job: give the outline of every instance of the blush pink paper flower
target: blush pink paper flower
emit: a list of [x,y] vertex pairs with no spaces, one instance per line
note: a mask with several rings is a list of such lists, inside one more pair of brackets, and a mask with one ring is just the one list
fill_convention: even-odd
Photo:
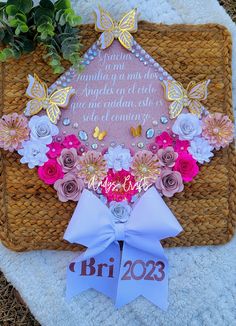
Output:
[[55,159],[49,159],[44,165],[39,167],[38,170],[38,174],[40,179],[44,181],[45,183],[50,185],[55,183],[58,179],[62,179],[64,174],[63,173],[62,168]]
[[29,133],[28,122],[27,118],[22,115],[18,115],[17,113],[12,113],[14,114],[4,115],[0,120],[0,148],[2,148],[11,152],[12,152],[21,148],[22,143],[29,138]]
[[54,185],[54,187],[57,192],[58,197],[61,202],[66,202],[70,200],[74,201],[78,201],[82,192],[84,188],[84,184],[82,180],[77,177],[74,173],[68,172],[70,173],[65,174],[64,178],[56,181]]
[[174,150],[178,153],[185,152],[187,151],[189,146],[190,146],[190,142],[187,140],[182,140],[176,139],[174,147]]
[[172,197],[175,193],[183,191],[184,187],[181,175],[178,171],[173,171],[169,169],[162,169],[161,173],[156,183],[155,182],[156,187],[164,196],[168,197]]
[[47,145],[49,147],[49,151],[47,152],[47,156],[50,158],[55,158],[59,157],[63,148],[61,144],[62,143],[56,142],[52,142],[51,144]]
[[160,135],[155,138],[156,143],[158,144],[159,148],[164,148],[170,146],[172,146],[173,142],[173,140],[171,136],[170,136],[168,132],[165,131],[160,134]]
[[133,196],[134,195],[138,193],[138,190],[136,186],[136,182],[134,177],[131,173],[127,171],[122,169],[121,171],[114,171],[113,169],[109,169],[107,176],[103,181],[101,186],[102,194],[107,198],[108,202],[114,201],[119,202],[126,200],[130,202]]
[[178,153],[174,151],[173,147],[169,146],[168,147],[159,149],[157,154],[160,164],[160,165],[171,168],[172,167],[175,165],[175,162],[178,157]]
[[199,170],[199,168],[196,162],[190,154],[186,152],[182,152],[178,157],[176,161],[175,165],[173,168],[173,170],[180,172],[180,173],[182,177],[183,181],[188,182],[192,181],[194,177],[198,174]]
[[155,182],[157,178],[160,173],[160,166],[157,155],[153,154],[149,151],[145,150],[141,151],[139,151],[134,155],[133,160],[131,167],[131,172],[134,176],[136,180],[136,181],[140,181],[145,182],[148,184],[151,184]]
[[78,172],[77,173],[78,177],[83,179],[85,184],[88,185],[92,186],[92,185],[96,186],[97,184],[103,180],[106,175],[107,169],[107,165],[105,160],[101,153],[94,151],[89,151],[85,153],[83,154],[85,155],[80,156],[79,163],[77,167]]
[[61,154],[59,158],[57,160],[60,165],[61,165],[63,172],[66,172],[64,173],[71,171],[77,167],[78,163],[79,156],[78,158],[77,150],[74,148],[69,148],[71,149],[64,148],[61,152]]
[[77,148],[80,144],[80,142],[77,137],[73,134],[71,135],[69,135],[65,137],[62,143],[62,144],[64,147],[69,149],[70,148]]
[[208,140],[209,144],[211,145],[218,150],[222,147],[222,148],[226,147],[229,143],[233,141],[234,133],[234,126],[232,122],[229,118],[228,116],[224,115],[221,113],[212,113],[214,114],[210,114],[203,118],[202,125],[202,130],[203,128],[202,135],[203,137]]

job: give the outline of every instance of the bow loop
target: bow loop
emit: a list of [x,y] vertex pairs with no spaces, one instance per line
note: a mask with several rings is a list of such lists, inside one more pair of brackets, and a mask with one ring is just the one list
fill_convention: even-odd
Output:
[[85,189],[82,194],[75,210],[64,235],[64,239],[72,243],[80,244],[86,246],[91,250],[93,247],[93,252],[97,254],[103,251],[107,247],[115,240],[115,236],[114,227],[112,223],[112,215],[107,206],[102,203],[93,193]]

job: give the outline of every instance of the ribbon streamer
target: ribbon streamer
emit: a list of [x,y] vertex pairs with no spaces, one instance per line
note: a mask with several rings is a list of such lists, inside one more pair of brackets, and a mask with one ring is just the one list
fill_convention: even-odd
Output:
[[[155,188],[153,187],[148,189],[136,203],[129,218],[126,223],[113,223],[114,218],[108,207],[90,191],[84,190],[63,238],[71,243],[82,244],[88,248],[74,260],[67,269],[67,299],[91,287],[110,297],[115,303],[116,307],[120,307],[130,302],[141,294],[164,311],[168,306],[168,261],[161,245],[160,240],[178,235],[183,229],[180,225]],[[124,241],[123,250],[121,254],[118,241]]]

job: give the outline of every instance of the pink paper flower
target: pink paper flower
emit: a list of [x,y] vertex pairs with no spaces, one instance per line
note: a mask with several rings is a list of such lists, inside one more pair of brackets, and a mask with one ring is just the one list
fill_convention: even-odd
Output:
[[11,152],[12,152],[21,148],[22,143],[29,138],[29,133],[28,122],[27,118],[22,115],[18,115],[17,113],[12,113],[14,114],[4,115],[0,120],[0,148],[2,148]]
[[81,143],[77,149],[77,152],[79,156],[80,156],[87,152],[88,150],[88,148],[84,145],[82,144]]
[[50,158],[55,158],[59,157],[63,148],[61,144],[62,143],[57,142],[53,142],[50,144],[46,146],[48,146],[50,150],[47,152],[47,156]]
[[173,140],[171,136],[170,136],[168,132],[165,131],[160,134],[160,135],[155,138],[156,143],[158,144],[159,148],[164,148],[170,146],[172,146],[173,142]]
[[138,191],[137,187],[136,186],[136,182],[134,177],[131,173],[127,171],[122,169],[121,171],[114,171],[113,169],[109,169],[107,176],[103,181],[101,186],[102,194],[107,198],[108,202],[114,201],[118,202],[126,200],[129,202],[131,201],[133,195],[135,195]]
[[173,170],[180,172],[180,173],[182,177],[183,181],[188,182],[192,181],[194,177],[198,174],[199,170],[199,168],[196,162],[190,154],[186,152],[181,152],[183,153],[180,153],[177,159],[174,167]]
[[59,179],[63,178],[63,173],[62,168],[55,159],[49,159],[44,165],[39,167],[38,170],[38,174],[40,179],[44,181],[45,183],[50,185],[53,184]]
[[159,147],[158,147],[157,143],[153,142],[154,143],[150,143],[148,146],[148,150],[152,152],[154,154],[156,154],[158,150]]
[[100,182],[103,180],[106,175],[107,169],[107,165],[105,160],[103,156],[99,152],[95,151],[88,151],[83,155],[79,157],[79,163],[77,166],[77,175],[83,180],[85,184],[91,186],[95,186]]
[[153,154],[150,151],[144,150],[140,151],[138,151],[133,158],[133,161],[131,167],[131,171],[132,175],[134,175],[136,181],[140,181],[150,185],[154,183],[160,173],[160,166],[159,161],[157,155]]
[[62,144],[64,147],[69,149],[70,148],[77,148],[80,144],[80,142],[77,137],[73,134],[71,135],[69,135],[65,137],[62,143]]
[[78,201],[82,192],[84,188],[84,184],[82,180],[79,178],[73,173],[69,172],[70,173],[65,174],[63,179],[58,180],[55,182],[54,187],[57,192],[58,197],[61,202],[66,202],[70,200],[74,201]]
[[60,165],[61,165],[62,169],[62,171],[66,173],[67,172],[71,171],[76,168],[76,167],[78,164],[78,157],[77,150],[74,148],[68,148],[70,149],[64,148],[61,152],[61,154],[59,158],[57,160]]
[[178,157],[178,153],[174,151],[173,147],[169,146],[168,147],[159,149],[157,155],[159,159],[160,165],[171,168],[172,167],[175,165],[175,162]]
[[203,137],[208,140],[209,144],[211,145],[218,150],[222,147],[222,148],[226,147],[229,143],[233,141],[234,133],[234,126],[232,122],[229,118],[228,116],[224,115],[221,113],[212,113],[214,114],[210,114],[203,118],[202,125],[202,130],[203,128],[202,135]]
[[190,142],[187,140],[182,140],[176,139],[174,147],[174,150],[179,153],[184,152],[186,152],[187,151],[189,146],[190,146]]
[[156,187],[164,196],[168,197],[172,197],[175,193],[183,191],[184,187],[181,175],[178,171],[173,171],[169,169],[162,169],[161,173],[155,185],[156,185]]

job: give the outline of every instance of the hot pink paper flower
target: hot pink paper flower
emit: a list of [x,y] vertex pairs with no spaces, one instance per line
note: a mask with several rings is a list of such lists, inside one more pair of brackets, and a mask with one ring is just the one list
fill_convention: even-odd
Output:
[[88,148],[84,145],[82,144],[81,143],[77,149],[77,152],[79,156],[80,156],[87,152],[88,150]]
[[50,158],[55,158],[59,157],[63,148],[61,144],[62,143],[57,142],[53,142],[50,144],[46,146],[48,146],[50,150],[47,152],[47,156]]
[[174,150],[178,153],[185,152],[187,151],[189,146],[190,146],[190,142],[187,140],[182,140],[176,139],[174,147]]
[[4,150],[8,150],[12,152],[21,148],[22,143],[29,138],[29,133],[28,122],[27,118],[22,115],[18,115],[17,113],[12,113],[14,114],[4,115],[0,120],[0,148],[3,148]]
[[154,154],[156,154],[159,148],[157,144],[158,143],[152,142],[154,143],[150,143],[148,146],[148,150],[150,151]]
[[58,179],[62,179],[64,175],[62,169],[62,168],[55,159],[49,159],[44,165],[39,167],[38,170],[38,174],[40,179],[44,181],[45,183],[50,185],[55,183]]
[[121,171],[113,171],[113,169],[109,169],[107,176],[103,181],[101,186],[102,194],[107,198],[108,202],[114,201],[118,202],[126,200],[129,202],[131,201],[133,195],[135,195],[138,191],[137,187],[136,186],[136,182],[134,177],[131,173],[127,171],[122,169]]
[[64,147],[69,149],[70,148],[77,148],[80,144],[80,142],[76,136],[72,134],[73,135],[69,135],[65,137],[62,143],[62,144]]
[[170,136],[168,132],[165,131],[160,134],[160,135],[155,138],[156,143],[158,144],[159,148],[164,148],[170,146],[172,146],[173,142],[173,140],[171,136]]
[[198,174],[199,170],[199,168],[196,162],[190,154],[186,152],[181,152],[183,153],[180,153],[173,169],[174,170],[180,172],[180,173],[182,177],[183,181],[188,182],[192,181],[194,177]]
[[78,201],[84,188],[84,184],[82,180],[78,178],[75,174],[70,172],[65,175],[63,179],[60,179],[55,182],[54,187],[57,192],[58,197],[61,202],[66,202],[70,200],[74,201]]
[[222,148],[226,147],[229,143],[233,141],[234,133],[234,126],[232,122],[229,118],[228,116],[224,115],[221,113],[213,113],[215,114],[210,114],[207,116],[203,118],[202,125],[202,130],[203,128],[202,135],[203,137],[208,140],[209,144],[211,145],[218,150],[222,147]]

